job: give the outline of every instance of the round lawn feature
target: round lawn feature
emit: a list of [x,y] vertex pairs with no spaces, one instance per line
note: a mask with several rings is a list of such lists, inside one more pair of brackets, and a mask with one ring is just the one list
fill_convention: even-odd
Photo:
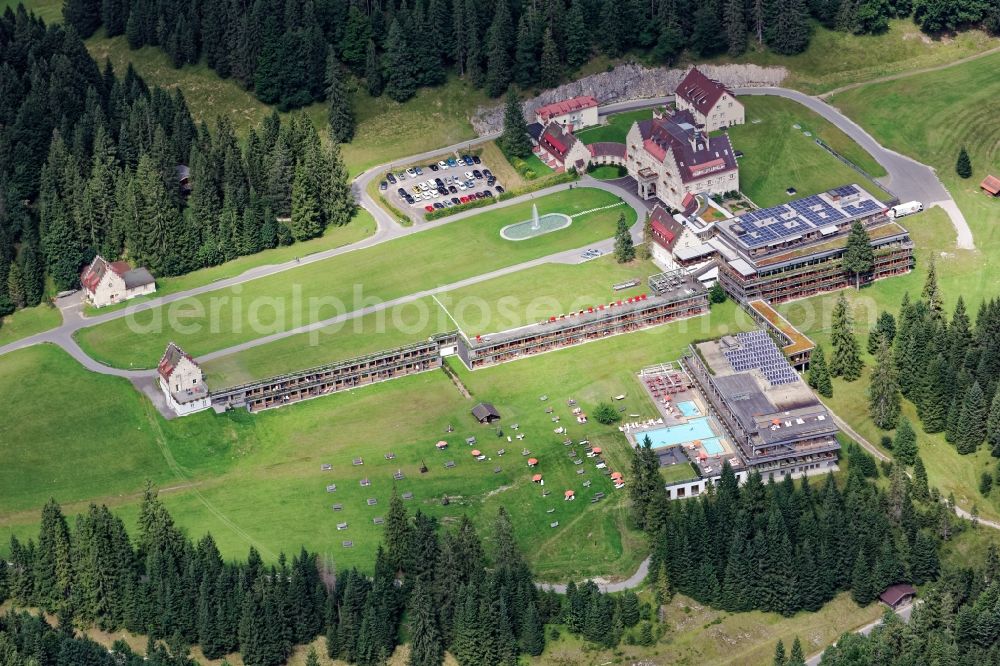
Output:
[[537,225],[535,220],[527,220],[502,227],[500,234],[502,238],[512,241],[521,241],[567,228],[572,224],[572,218],[562,213],[547,213],[538,217]]

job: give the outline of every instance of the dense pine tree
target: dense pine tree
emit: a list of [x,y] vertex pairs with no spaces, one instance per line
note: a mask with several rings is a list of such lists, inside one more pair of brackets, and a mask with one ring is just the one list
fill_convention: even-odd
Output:
[[966,179],[972,176],[973,171],[970,158],[965,148],[966,147],[961,147],[956,164],[956,172],[961,178]]
[[864,227],[859,221],[854,221],[847,242],[843,260],[845,270],[855,276],[856,287],[860,288],[861,275],[869,273],[874,269],[874,253],[870,244],[870,238]]
[[988,406],[980,384],[976,381],[965,393],[962,400],[956,430],[954,434],[954,443],[958,452],[962,454],[974,453],[986,437],[987,431],[987,424]]
[[531,145],[520,101],[515,91],[511,87],[506,94],[503,132],[498,141],[499,147],[510,157],[527,158],[531,153]]
[[899,417],[900,409],[900,396],[898,378],[893,358],[889,344],[883,342],[877,354],[876,363],[871,374],[868,392],[868,402],[869,414],[876,426],[884,430],[890,430],[895,428]]
[[833,388],[828,367],[825,358],[825,353],[821,345],[817,345],[810,359],[810,366],[808,372],[808,383],[813,388],[821,395],[825,397],[833,397]]
[[619,216],[615,238],[615,246],[614,251],[616,259],[619,263],[627,263],[635,259],[636,253],[630,230],[625,218],[624,214]]
[[829,366],[831,376],[840,377],[849,382],[856,380],[860,377],[862,366],[859,351],[858,344],[853,332],[853,321],[846,296],[842,292],[838,298],[833,314],[833,329],[832,338],[834,353]]
[[327,116],[331,141],[338,143],[350,142],[354,135],[355,125],[354,113],[350,96],[342,80],[342,76],[336,61],[332,56],[327,61],[326,90],[326,96],[328,108]]
[[898,462],[904,465],[912,465],[917,461],[918,455],[916,440],[916,434],[909,420],[904,416],[900,421],[894,438],[892,447],[894,456]]

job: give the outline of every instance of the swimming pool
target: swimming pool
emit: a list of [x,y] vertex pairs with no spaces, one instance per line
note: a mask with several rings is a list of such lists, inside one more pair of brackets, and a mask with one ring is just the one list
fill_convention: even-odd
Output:
[[684,417],[693,417],[700,416],[701,412],[694,401],[683,401],[676,403],[679,410]]
[[[636,438],[641,442],[648,436],[652,443],[652,448],[657,448],[691,442],[695,440],[702,440],[703,444],[708,440],[715,440],[715,446],[722,450],[718,443],[718,437],[710,426],[708,416],[695,419],[691,419],[685,424],[658,429],[639,434]],[[706,452],[711,453],[707,448]]]
[[702,448],[704,449],[705,453],[711,456],[722,455],[725,451],[724,447],[721,444],[719,437],[712,437],[714,438],[702,439]]

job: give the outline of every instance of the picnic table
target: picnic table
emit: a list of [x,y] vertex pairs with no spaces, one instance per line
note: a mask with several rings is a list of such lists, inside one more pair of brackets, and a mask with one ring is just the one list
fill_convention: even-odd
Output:
[[396,470],[398,471],[393,474],[394,479],[397,481],[403,480],[404,478],[404,474],[400,471],[402,470]]
[[340,511],[344,508],[342,504],[335,504],[331,506],[334,511]]
[[347,522],[337,523],[337,529],[338,531],[347,529],[348,525],[348,523]]
[[361,457],[357,457],[353,459],[353,463],[351,463],[355,466],[359,466],[364,464],[362,459]]
[[450,468],[454,468],[456,465],[454,461],[450,460],[444,463],[444,467],[450,469]]
[[365,478],[360,480],[360,486],[363,487],[368,487],[372,484],[368,478]]

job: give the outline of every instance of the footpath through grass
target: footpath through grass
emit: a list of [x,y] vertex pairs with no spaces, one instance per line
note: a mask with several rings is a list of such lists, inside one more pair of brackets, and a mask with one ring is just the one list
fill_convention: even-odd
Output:
[[[746,96],[741,98],[746,108],[746,124],[728,129],[733,148],[745,153],[739,160],[741,190],[762,208],[777,205],[793,199],[819,193],[844,184],[858,183],[875,194],[882,194],[875,185],[818,145],[815,139],[820,138],[836,151],[875,177],[885,176],[885,171],[870,155],[840,130],[818,115],[794,101],[778,97]],[[791,196],[785,193],[790,186],[798,192]]]
[[35,307],[23,309],[5,317],[0,318],[0,346],[46,331],[59,326],[62,320],[58,309],[46,302]]
[[630,225],[636,220],[634,210],[624,205],[579,216],[567,229],[519,242],[506,241],[498,235],[502,226],[530,218],[532,202],[538,205],[540,213],[561,212],[571,215],[620,202],[619,198],[600,190],[576,188],[520,204],[493,210],[423,232],[246,283],[191,298],[79,331],[76,337],[90,356],[115,367],[153,368],[168,342],[174,341],[196,356],[378,303],[565,250],[581,247],[613,236],[618,215],[625,214]]

